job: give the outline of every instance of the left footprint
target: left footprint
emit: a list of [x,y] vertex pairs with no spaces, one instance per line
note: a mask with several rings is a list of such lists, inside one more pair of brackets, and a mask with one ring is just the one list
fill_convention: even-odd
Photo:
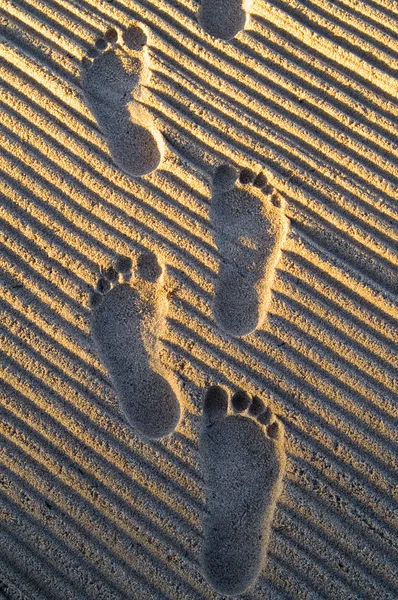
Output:
[[149,252],[141,255],[137,263],[137,277],[131,284],[126,282],[130,279],[132,263],[130,258],[119,257],[112,266],[105,270],[98,282],[96,290],[91,293],[90,304],[92,311],[92,332],[101,360],[108,371],[119,400],[122,411],[135,433],[141,437],[151,439],[159,439],[172,433],[178,424],[181,414],[177,388],[172,379],[162,366],[159,356],[159,339],[163,331],[168,307],[168,302],[163,287],[164,271],[154,254]]
[[134,176],[142,176],[151,172],[159,166],[163,158],[164,150],[164,139],[154,125],[147,108],[140,102],[143,88],[148,82],[150,77],[149,60],[147,48],[147,36],[144,30],[137,25],[132,25],[124,31],[122,41],[118,42],[118,35],[115,29],[108,30],[104,38],[97,39],[96,48],[90,49],[82,61],[81,83],[86,101],[100,128],[104,135],[115,163],[128,174]]

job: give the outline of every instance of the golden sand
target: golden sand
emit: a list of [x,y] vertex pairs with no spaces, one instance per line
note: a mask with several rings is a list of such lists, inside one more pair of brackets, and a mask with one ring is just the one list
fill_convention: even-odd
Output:
[[[397,237],[398,4],[389,0],[253,1],[243,29],[228,43],[207,33],[198,19],[199,3],[188,0],[1,0],[0,5],[0,324],[0,598],[31,600],[197,600],[221,598],[206,580],[201,562],[205,505],[204,474],[199,452],[204,390],[216,383],[233,393],[238,387],[260,396],[284,425],[287,460],[283,486],[272,523],[267,561],[257,582],[243,597],[248,599],[392,600],[398,596],[397,497]],[[89,297],[101,274],[120,254],[136,261],[148,249],[166,266],[168,310],[157,359],[176,384],[183,414],[175,434],[156,442],[141,440],[128,425],[92,337]],[[222,256],[211,211],[214,171],[223,163],[260,172],[283,199],[289,229],[268,284],[269,302],[262,326],[245,337],[233,338],[215,323],[213,308]],[[109,140],[91,112],[82,85],[82,62],[109,28],[121,36],[131,24],[140,24],[148,34],[145,66],[150,75],[140,82],[139,103],[162,143],[160,167],[138,179],[114,164]],[[242,243],[255,248],[249,229]]]

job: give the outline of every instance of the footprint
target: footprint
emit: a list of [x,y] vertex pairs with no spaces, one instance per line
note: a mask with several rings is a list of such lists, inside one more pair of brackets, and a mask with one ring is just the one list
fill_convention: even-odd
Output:
[[214,37],[228,41],[235,37],[239,31],[243,30],[247,23],[251,0],[203,0],[198,13],[198,20],[205,31]]
[[168,307],[168,303],[163,287],[164,271],[154,254],[147,252],[140,256],[137,262],[137,275],[133,282],[127,283],[131,276],[132,260],[126,257],[119,257],[112,266],[105,270],[98,282],[96,290],[91,293],[90,304],[92,311],[92,332],[101,360],[108,371],[125,417],[137,435],[151,439],[159,439],[173,432],[180,419],[180,405],[176,385],[161,365],[159,355],[159,339],[163,331]]
[[276,503],[280,494],[285,466],[284,433],[283,426],[258,397],[251,398],[245,391],[238,391],[232,398],[232,409],[236,412],[245,414],[227,415],[228,393],[220,386],[211,386],[205,396],[201,435],[199,445],[204,470],[206,493],[206,512],[204,528],[203,566],[206,579],[219,594],[236,595],[243,593],[258,577],[265,560]]
[[104,37],[97,40],[95,48],[90,49],[82,61],[81,81],[86,102],[105,137],[115,163],[128,174],[137,177],[150,173],[160,165],[164,154],[164,139],[155,127],[148,111],[141,102],[144,86],[148,83],[150,75],[148,51],[146,46],[147,36],[144,30],[137,25],[132,25],[123,32],[123,40],[118,44],[118,35],[115,29],[109,30]]
[[213,190],[210,213],[210,217],[215,230],[215,238],[221,257],[213,309],[216,323],[230,335],[240,337],[248,334],[262,325],[266,316],[271,297],[271,291],[277,265],[288,230],[289,222],[284,212],[284,201],[271,186],[267,185],[266,179],[262,173],[257,175],[249,169],[243,169],[240,173],[229,165],[221,165],[216,171],[213,180]]

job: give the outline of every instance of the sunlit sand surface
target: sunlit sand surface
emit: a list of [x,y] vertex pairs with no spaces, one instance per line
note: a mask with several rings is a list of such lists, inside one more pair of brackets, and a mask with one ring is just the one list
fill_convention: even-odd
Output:
[[[205,390],[218,383],[233,398],[237,389],[261,398],[284,429],[286,463],[283,480],[264,492],[272,498],[266,523],[267,544],[253,558],[267,556],[257,581],[257,566],[245,581],[254,584],[241,596],[247,600],[374,600],[397,598],[397,342],[398,238],[397,106],[398,24],[395,5],[389,0],[324,0],[230,3],[228,9],[239,17],[230,31],[216,31],[198,2],[149,0],[2,0],[0,7],[0,309],[1,313],[0,354],[0,597],[22,600],[214,600],[222,597],[212,586],[227,590],[213,565],[203,564],[206,476],[222,469],[204,464],[199,447]],[[263,246],[258,218],[242,219],[242,235],[222,238],[213,178],[219,167],[226,164],[237,170],[233,186],[262,219],[265,211],[284,232],[271,238],[270,253],[256,254]],[[168,424],[159,412],[151,430],[134,431],[136,414],[120,400],[126,381],[122,370],[141,363],[161,374],[167,390]],[[120,293],[128,285],[128,311],[138,293],[149,316],[149,329],[134,324],[132,355],[118,360],[116,377],[99,346],[112,335],[112,302]],[[105,270],[122,256],[131,258],[133,277],[124,283],[113,280],[97,309],[89,303]],[[246,259],[253,250],[255,279],[248,278],[248,297],[232,285],[230,298],[218,275],[233,265],[241,275],[252,266]],[[134,288],[141,257],[150,251],[160,261],[163,276]],[[249,298],[255,284],[255,310],[243,313],[242,327],[232,325],[242,297]],[[115,53],[119,75],[101,69],[108,51]],[[249,494],[260,507],[256,517],[261,524],[264,497],[256,486]],[[93,311],[102,309],[105,317],[92,332]],[[140,394],[139,378],[129,370],[136,400]],[[130,338],[117,321],[123,344],[111,348],[128,347]],[[85,69],[95,69],[96,79],[88,84]],[[131,87],[122,85],[127,71],[132,73]],[[240,415],[247,430],[258,425]],[[281,200],[279,208],[272,203],[272,189]]]

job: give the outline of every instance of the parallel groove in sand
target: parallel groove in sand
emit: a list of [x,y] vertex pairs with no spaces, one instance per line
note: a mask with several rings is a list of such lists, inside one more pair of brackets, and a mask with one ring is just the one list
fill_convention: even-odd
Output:
[[[378,491],[383,488],[387,495],[394,490],[394,472],[392,468],[375,454],[371,443],[368,439],[368,433],[362,424],[358,440],[353,441],[351,437],[352,431],[347,423],[341,424],[341,411],[351,419],[354,417],[334,399],[329,399],[326,394],[321,394],[310,382],[303,385],[303,381],[291,370],[278,366],[266,366],[261,361],[265,354],[259,352],[248,357],[245,351],[245,345],[239,350],[227,346],[229,352],[219,350],[220,343],[213,334],[210,326],[199,323],[192,312],[187,317],[186,306],[179,316],[182,326],[178,338],[176,327],[178,323],[175,318],[173,320],[175,335],[181,345],[180,335],[185,331],[195,332],[195,345],[192,349],[193,359],[200,351],[197,344],[205,345],[205,339],[208,344],[206,352],[206,363],[227,377],[231,377],[230,368],[225,363],[226,356],[230,355],[230,361],[234,360],[235,370],[241,371],[238,366],[246,354],[246,367],[241,373],[243,377],[249,373],[251,378],[272,380],[277,373],[281,380],[278,394],[287,396],[292,403],[294,398],[300,397],[301,401],[311,412],[313,419],[318,418],[324,429],[319,434],[323,443],[327,445],[331,452],[338,439],[333,439],[339,431],[343,439],[351,466],[355,465],[355,470],[364,476],[363,464],[367,465],[365,472],[369,471],[366,478]],[[294,370],[300,374],[299,369],[292,360]],[[327,409],[324,405],[327,400]]]
[[299,109],[301,108],[299,107],[298,107]]
[[[201,401],[197,391],[186,400],[186,421],[174,439],[152,446],[130,437],[104,369],[93,351],[86,302],[89,288],[117,251],[136,257],[144,246],[162,253],[168,264],[172,296],[164,355],[187,390],[197,390],[213,380],[263,393],[285,422],[289,436],[290,465],[286,479],[286,493],[278,510],[267,569],[248,599],[320,597],[333,600],[360,593],[370,598],[395,592],[394,564],[398,551],[394,543],[393,461],[395,444],[393,391],[397,365],[394,349],[397,303],[392,291],[396,261],[396,106],[390,92],[398,28],[387,3],[313,0],[304,5],[280,3],[277,9],[255,2],[249,28],[229,46],[203,35],[195,20],[196,2],[174,0],[166,8],[156,0],[123,6],[123,2],[22,0],[16,5],[6,0],[0,14],[7,15],[13,32],[9,40],[3,26],[0,37],[1,171],[0,187],[2,363],[2,474],[15,485],[14,494],[1,496],[0,503],[16,521],[0,539],[1,552],[19,535],[17,548],[0,561],[15,582],[24,581],[16,572],[30,560],[43,577],[43,588],[34,598],[59,597],[59,588],[68,584],[67,597],[73,597],[67,570],[57,575],[57,585],[50,583],[52,548],[60,548],[68,565],[81,555],[82,585],[96,571],[109,596],[122,599],[128,591],[124,573],[141,581],[147,598],[159,593],[174,598],[178,584],[185,595],[212,599],[216,596],[204,583],[194,557],[199,540],[203,493],[196,446]],[[254,336],[237,343],[214,328],[210,305],[219,260],[208,215],[210,168],[224,158],[264,170],[272,183],[287,195],[292,228],[275,284],[268,324]],[[78,81],[80,57],[108,25],[124,26],[133,18],[152,28],[150,58],[154,73],[146,99],[171,142],[184,149],[192,139],[199,151],[188,166],[169,154],[162,170],[141,181],[132,181],[113,166],[105,143],[84,103]],[[30,533],[61,536],[35,555],[33,544],[24,546],[22,527],[33,517]],[[69,521],[66,533],[57,519],[47,524],[42,502],[46,496]],[[83,500],[89,525],[72,501],[76,494]],[[103,563],[95,555],[96,538],[102,543]],[[104,513],[106,524],[98,522],[98,509]],[[339,65],[333,54],[341,46]]]
[[[150,535],[145,530],[145,524],[136,518],[134,511],[123,508],[115,521],[116,508],[107,497],[102,497],[100,503],[102,514],[93,510],[92,502],[104,491],[98,485],[91,488],[83,483],[82,476],[80,482],[74,481],[74,490],[62,482],[69,474],[57,474],[55,463],[49,472],[37,462],[38,474],[37,479],[32,477],[36,460],[30,458],[27,465],[20,467],[17,461],[18,454],[14,457],[11,453],[11,449],[7,447],[4,458],[7,462],[8,476],[14,479],[13,489],[17,486],[20,478],[26,482],[31,496],[48,496],[55,507],[60,504],[63,512],[71,516],[61,516],[63,522],[50,521],[50,526],[58,537],[65,537],[63,529],[75,529],[78,536],[83,538],[85,544],[92,547],[89,553],[95,553],[95,542],[100,543],[106,552],[100,557],[109,560],[113,557],[119,562],[119,568],[123,570],[117,579],[128,581],[137,571],[145,579],[145,565],[148,560],[156,565],[164,570],[165,564],[173,573],[176,565],[167,563],[164,558],[166,551],[176,555],[176,549],[168,543],[162,550],[157,540],[156,546],[150,542]],[[55,474],[56,480],[60,478],[57,491],[53,492],[52,483]],[[18,445],[25,446],[23,439],[18,441]],[[190,577],[186,575],[188,592]],[[162,581],[163,592],[168,589]],[[15,488],[7,495],[15,495]],[[32,457],[32,448],[27,451]],[[33,458],[38,453],[33,451]],[[141,550],[136,550],[139,544]],[[140,531],[137,537],[138,526]],[[108,549],[108,544],[112,549]]]

